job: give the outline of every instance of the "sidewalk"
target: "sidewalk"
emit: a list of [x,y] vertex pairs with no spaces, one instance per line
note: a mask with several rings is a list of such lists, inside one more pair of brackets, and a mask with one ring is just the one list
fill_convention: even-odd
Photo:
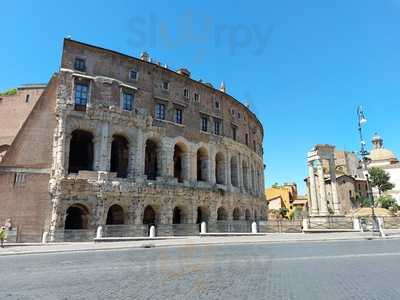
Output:
[[400,234],[397,230],[396,232],[388,232],[388,237],[382,238],[369,232],[365,233],[358,232],[340,233],[312,233],[308,234],[298,233],[273,233],[264,235],[246,236],[219,236],[201,237],[197,236],[189,237],[157,237],[156,239],[146,238],[134,241],[105,242],[99,243],[90,242],[62,243],[53,243],[43,244],[37,243],[21,244],[15,243],[5,244],[5,248],[0,248],[0,256],[27,254],[55,253],[70,252],[95,251],[107,251],[121,249],[146,248],[159,247],[185,247],[205,245],[230,244],[259,243],[283,243],[306,242],[349,240],[389,239],[400,238]]

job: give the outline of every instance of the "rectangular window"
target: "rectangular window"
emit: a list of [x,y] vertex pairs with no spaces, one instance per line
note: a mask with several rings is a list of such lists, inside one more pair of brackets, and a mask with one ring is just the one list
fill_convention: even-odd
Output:
[[129,74],[130,81],[131,80],[138,80],[138,72],[135,70],[131,70]]
[[85,60],[80,58],[76,58],[74,64],[74,68],[79,71],[85,72],[86,68],[85,64]]
[[169,83],[170,82],[164,81],[162,85],[162,88],[165,90],[169,90]]
[[215,102],[215,108],[218,109],[220,108],[220,103],[217,99]]
[[208,118],[204,116],[202,117],[201,118],[201,130],[205,132],[209,131],[208,130]]
[[183,113],[182,109],[176,109],[175,112],[175,122],[178,124],[182,124],[183,120]]
[[199,101],[200,95],[198,93],[194,93],[194,101],[197,102]]
[[249,138],[248,133],[247,132],[245,135],[245,143],[248,147],[249,143],[248,137]]
[[156,106],[156,119],[163,120],[165,120],[165,104],[159,103],[157,103]]
[[189,93],[188,89],[185,88],[183,94],[184,92],[184,97],[185,99],[189,99]]
[[134,96],[132,93],[123,92],[123,110],[128,111],[132,111],[133,108]]
[[237,127],[236,126],[232,126],[232,138],[235,142],[237,139]]
[[89,85],[87,84],[79,83],[75,83],[75,110],[81,111],[85,111],[88,99]]
[[216,135],[220,135],[221,133],[221,120],[217,119],[214,119],[214,134]]

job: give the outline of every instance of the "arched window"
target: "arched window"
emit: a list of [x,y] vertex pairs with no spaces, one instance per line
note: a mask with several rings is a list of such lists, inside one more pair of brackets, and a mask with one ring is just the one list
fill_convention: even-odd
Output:
[[243,160],[242,163],[242,168],[243,184],[246,191],[249,191],[248,168],[247,162]]
[[223,207],[219,207],[217,211],[217,221],[226,221],[227,219],[227,212],[225,208]]
[[207,150],[203,147],[197,151],[197,180],[200,181],[207,181],[208,179],[208,155]]
[[88,210],[84,205],[78,204],[74,204],[69,207],[66,212],[65,227],[66,230],[83,229],[88,229],[89,223],[89,214]]
[[126,178],[128,173],[129,153],[129,148],[127,139],[125,137],[118,135],[114,135],[111,148],[111,161],[110,172],[116,172],[118,177]]
[[124,224],[124,212],[121,206],[120,206],[116,204],[110,207],[108,211],[107,216],[106,224],[109,225],[117,225]]
[[174,148],[174,154],[173,158],[174,162],[174,177],[177,178],[178,182],[183,182],[186,178],[187,180],[187,147],[181,143],[177,143]]
[[235,187],[239,187],[238,180],[238,160],[236,156],[232,156],[234,157],[231,157],[230,165],[231,171],[231,184]]
[[86,131],[80,130],[74,130],[71,135],[70,147],[69,158],[69,165],[68,169],[69,173],[77,173],[81,170],[93,170],[93,137],[92,133]]
[[147,179],[151,180],[155,180],[157,176],[161,175],[160,174],[160,165],[159,167],[160,158],[159,160],[160,154],[160,150],[161,148],[158,141],[150,139],[149,138],[146,142],[145,149],[145,175],[147,175]]
[[233,214],[233,220],[235,221],[240,220],[240,210],[237,206],[235,209],[234,207]]
[[224,156],[222,152],[218,152],[216,155],[215,160],[215,173],[216,183],[219,184],[225,184],[225,163]]
[[145,209],[143,215],[143,224],[155,224],[156,222],[156,214],[152,206],[151,205],[147,205]]

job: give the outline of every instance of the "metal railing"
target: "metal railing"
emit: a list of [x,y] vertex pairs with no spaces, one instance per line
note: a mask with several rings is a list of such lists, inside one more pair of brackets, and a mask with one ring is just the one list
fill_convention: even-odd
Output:
[[103,228],[103,236],[106,237],[144,237],[149,235],[149,225],[141,224],[137,225],[104,225]]
[[353,219],[352,217],[328,217],[320,220],[311,218],[309,220],[309,229],[353,229],[354,224]]
[[156,227],[156,236],[192,236],[199,235],[200,229],[200,224],[189,223],[187,224],[158,224],[154,227]]
[[258,222],[258,231],[261,233],[298,233],[302,232],[302,220],[295,220],[291,221],[287,220],[271,220],[269,221],[262,221]]
[[251,231],[251,222],[249,221],[218,221],[214,223],[208,223],[207,226],[207,232],[212,233],[250,233]]
[[400,229],[400,216],[395,216],[391,217],[383,217],[383,223],[384,229]]
[[92,241],[95,237],[96,233],[96,229],[73,229],[69,230],[56,230],[54,233],[53,241],[56,242],[81,242]]

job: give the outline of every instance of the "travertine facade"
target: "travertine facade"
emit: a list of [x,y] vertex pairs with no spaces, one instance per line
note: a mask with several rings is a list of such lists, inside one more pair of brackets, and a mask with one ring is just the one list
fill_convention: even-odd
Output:
[[[151,61],[145,53],[138,59],[108,50],[65,39],[60,73],[56,74],[52,84],[56,91],[53,126],[49,126],[53,136],[49,169],[49,198],[52,207],[43,225],[50,230],[92,228],[102,224],[146,224],[197,223],[201,221],[260,219],[266,219],[267,210],[264,192],[262,149],[263,129],[261,124],[249,109],[221,90],[217,90],[210,85],[191,79],[189,70],[181,69],[176,72]],[[9,172],[14,164],[7,154],[3,163]]]

